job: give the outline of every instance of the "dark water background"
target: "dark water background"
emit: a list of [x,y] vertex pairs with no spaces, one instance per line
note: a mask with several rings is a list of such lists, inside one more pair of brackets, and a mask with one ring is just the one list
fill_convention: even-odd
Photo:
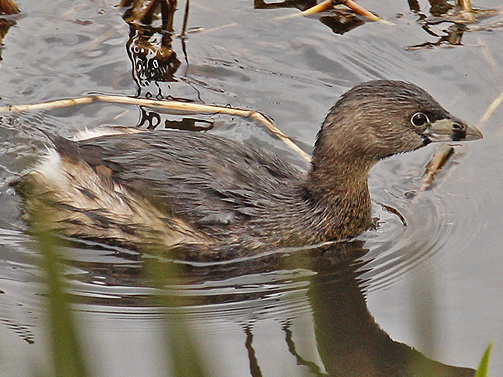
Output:
[[[395,341],[406,343],[431,359],[452,365],[475,368],[488,342],[495,341],[490,376],[498,377],[503,369],[503,134],[503,107],[499,107],[488,122],[480,126],[485,139],[459,147],[431,190],[416,195],[424,168],[435,150],[434,146],[384,161],[372,171],[371,182],[375,213],[381,220],[381,227],[359,237],[366,252],[354,265],[332,257],[307,267],[292,260],[274,267],[248,261],[241,264],[191,267],[182,283],[173,282],[168,288],[171,295],[186,297],[183,307],[159,308],[147,299],[154,290],[146,285],[140,271],[146,257],[97,245],[78,245],[65,251],[68,278],[83,342],[96,376],[158,376],[169,370],[169,351],[162,349],[164,322],[185,317],[213,375],[234,376],[375,375],[353,373],[358,366],[340,366],[342,362],[353,363],[343,351],[354,347],[383,349],[389,355],[402,353],[378,329],[377,324]],[[408,49],[426,42],[436,42],[453,23],[445,22],[429,27],[439,38],[427,33],[418,22],[422,15],[431,16],[427,3],[422,1],[420,14],[412,12],[406,0],[359,2],[395,25],[367,23],[343,35],[335,34],[315,16],[278,21],[276,17],[294,13],[296,9],[255,9],[252,0],[191,1],[188,38],[173,38],[176,72],[159,80],[132,73],[135,33],[121,17],[124,11],[112,1],[24,1],[18,1],[23,12],[4,38],[0,64],[0,106],[32,103],[99,93],[158,98],[178,98],[202,103],[256,109],[272,117],[280,128],[309,149],[324,117],[339,95],[360,81],[385,78],[411,81],[426,89],[453,114],[475,125],[503,89],[503,19],[500,14],[468,25],[460,46]],[[19,218],[19,200],[6,183],[16,177],[43,153],[45,138],[36,128],[55,130],[69,137],[73,131],[107,124],[152,126],[194,117],[199,125],[215,122],[211,132],[239,140],[247,140],[278,153],[299,166],[305,166],[300,157],[255,124],[234,117],[161,115],[130,105],[99,104],[55,110],[0,115],[0,375],[25,377],[47,363],[48,331],[44,324],[43,291],[37,253]],[[501,0],[478,0],[474,7],[501,9]],[[175,31],[181,30],[184,2],[180,2],[174,21]],[[385,210],[381,205],[393,207],[405,217],[407,228],[396,215]],[[376,324],[368,324],[370,312]]]

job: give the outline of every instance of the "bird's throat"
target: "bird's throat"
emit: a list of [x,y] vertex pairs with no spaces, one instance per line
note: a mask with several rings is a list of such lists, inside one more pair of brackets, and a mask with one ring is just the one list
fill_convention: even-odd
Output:
[[315,206],[319,208],[325,208],[324,217],[330,218],[333,225],[333,231],[339,235],[339,238],[350,238],[367,229],[371,226],[371,203],[368,185],[368,175],[371,165],[369,164],[356,164],[346,165],[342,163],[337,164],[335,163],[331,166],[326,166],[320,165],[313,167],[308,176],[307,188]]

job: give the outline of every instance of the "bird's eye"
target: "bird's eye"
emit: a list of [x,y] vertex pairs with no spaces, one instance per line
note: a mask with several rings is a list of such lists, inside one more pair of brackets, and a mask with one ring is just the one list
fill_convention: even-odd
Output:
[[424,113],[420,112],[416,112],[411,118],[411,124],[417,127],[423,126],[431,121],[429,119]]
[[455,122],[452,126],[452,129],[455,131],[462,131],[464,129],[463,125],[456,123]]

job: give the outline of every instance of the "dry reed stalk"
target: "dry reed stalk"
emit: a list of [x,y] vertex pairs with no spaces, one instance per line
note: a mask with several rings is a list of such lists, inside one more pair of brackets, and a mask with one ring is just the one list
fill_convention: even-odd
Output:
[[[420,190],[423,191],[429,188],[433,183],[435,177],[448,160],[453,154],[454,147],[444,144],[439,149],[429,162],[425,171],[422,185]],[[503,90],[499,96],[494,99],[478,122],[477,127],[480,129],[482,125],[486,123],[490,118],[503,101]]]
[[[359,15],[363,16],[372,21],[382,22],[389,25],[393,25],[393,23],[382,19],[377,16],[351,0],[341,0],[342,3],[349,8]],[[332,0],[326,0],[316,5],[301,12],[285,16],[277,17],[276,20],[280,20],[297,17],[311,15],[316,13],[325,11],[332,6]]]
[[423,178],[422,184],[419,191],[424,191],[431,187],[435,178],[437,174],[447,162],[454,152],[454,148],[447,144],[442,144],[427,165]]
[[490,104],[485,112],[478,122],[477,128],[478,127],[479,128],[488,121],[495,111],[501,104],[503,101],[503,90],[499,95],[499,96],[495,98],[491,104]]
[[367,18],[368,19],[372,21],[377,21],[392,25],[392,23],[388,21],[382,19],[377,16],[361,6],[355,3],[354,1],[350,0],[341,0],[342,3],[351,9],[358,14]]
[[295,17],[306,16],[325,11],[326,10],[332,6],[332,0],[326,0],[322,2],[301,12],[292,14],[289,15],[276,18],[277,20],[284,19],[293,18]]
[[67,107],[96,103],[101,102],[108,103],[131,104],[148,107],[158,110],[173,110],[185,113],[195,113],[218,114],[234,115],[260,122],[264,126],[292,149],[301,155],[305,160],[310,161],[310,156],[294,143],[290,138],[277,128],[275,124],[265,116],[258,111],[226,107],[188,103],[173,101],[163,101],[108,95],[91,95],[89,96],[59,100],[42,103],[27,105],[15,105],[0,107],[0,113],[44,110]]
[[20,10],[16,3],[12,0],[0,0],[0,14],[4,14],[8,15],[21,13],[20,12]]
[[472,6],[471,5],[471,0],[457,0],[458,6],[460,6],[462,11],[472,12],[473,10]]

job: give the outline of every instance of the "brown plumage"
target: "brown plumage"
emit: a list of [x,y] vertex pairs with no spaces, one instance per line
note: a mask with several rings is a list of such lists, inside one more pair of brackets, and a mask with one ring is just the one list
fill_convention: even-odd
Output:
[[407,82],[381,80],[360,84],[344,94],[328,114],[318,135],[309,172],[304,174],[277,157],[248,145],[206,134],[171,130],[153,131],[113,128],[108,134],[72,141],[56,136],[50,136],[55,148],[48,158],[24,177],[16,186],[24,199],[27,218],[36,218],[41,212],[49,227],[70,236],[99,239],[140,249],[152,247],[172,248],[186,245],[186,257],[198,259],[230,258],[278,247],[306,245],[353,237],[371,226],[371,207],[367,181],[369,171],[379,160],[391,155],[414,150],[435,141],[472,140],[483,137],[480,132],[449,114],[425,91]]

